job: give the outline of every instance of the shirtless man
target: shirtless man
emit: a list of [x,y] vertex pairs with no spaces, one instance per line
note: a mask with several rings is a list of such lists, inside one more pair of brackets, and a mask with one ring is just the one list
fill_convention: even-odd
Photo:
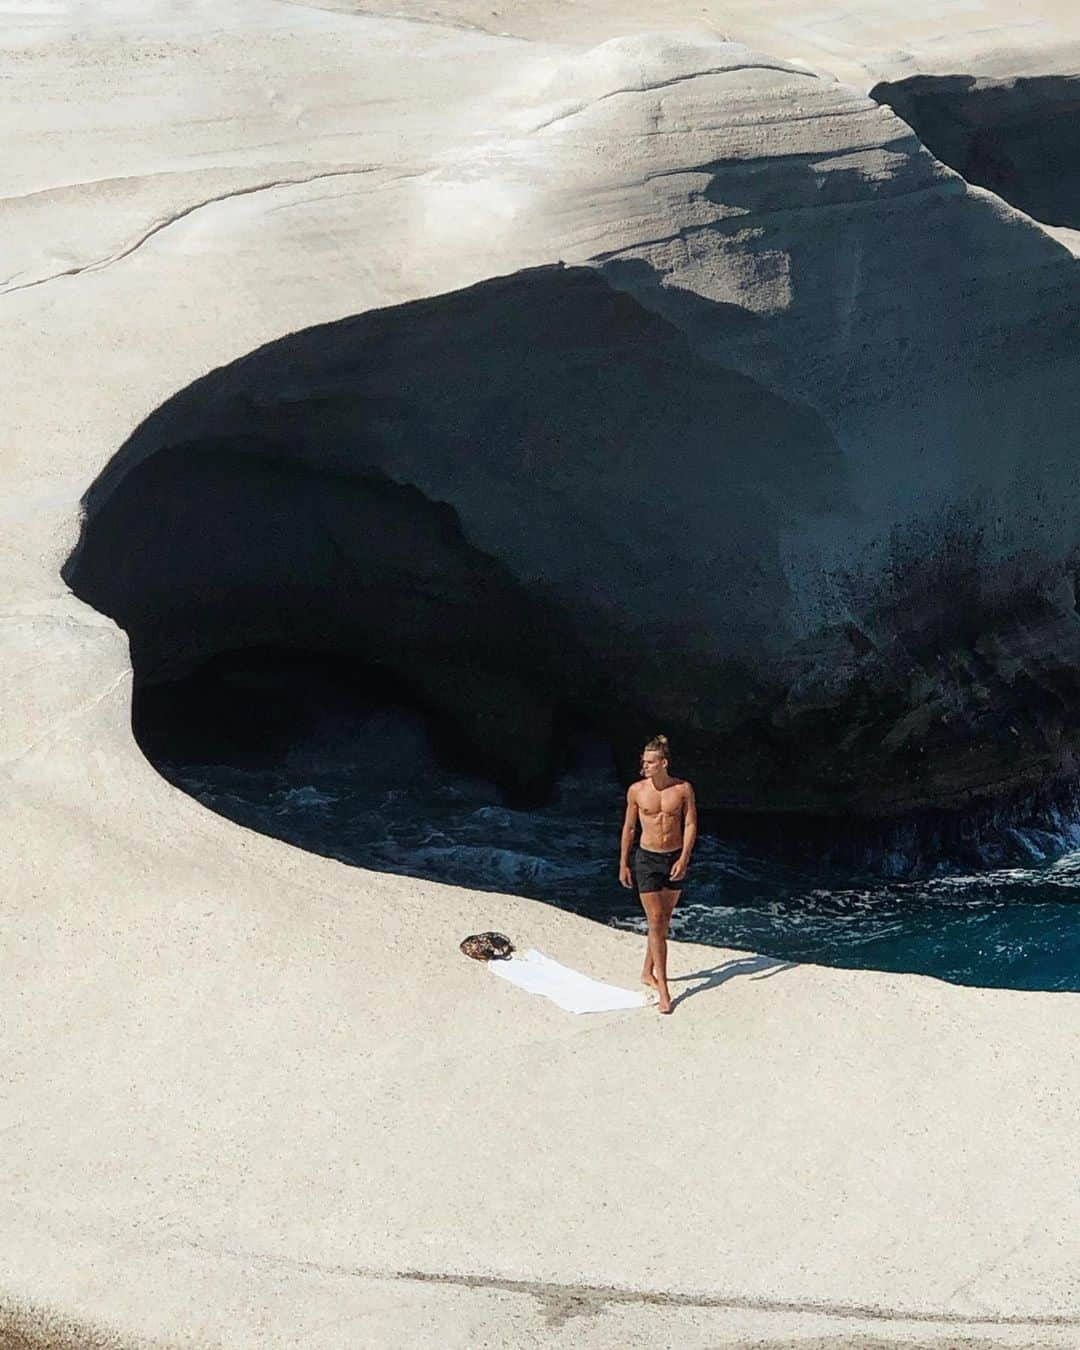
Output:
[[[666,969],[668,924],[685,879],[697,834],[696,800],[691,783],[668,774],[669,743],[666,736],[656,736],[646,744],[642,758],[642,780],[629,786],[621,840],[619,880],[628,889],[635,884],[648,919],[648,945],[641,980],[659,993],[658,1012],[672,1012]],[[641,843],[633,852],[631,872],[631,853],[639,820],[641,825]]]

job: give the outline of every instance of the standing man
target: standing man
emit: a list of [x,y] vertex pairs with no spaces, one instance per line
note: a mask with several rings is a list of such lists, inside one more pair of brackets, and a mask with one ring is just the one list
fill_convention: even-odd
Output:
[[[658,1012],[671,1013],[672,1007],[667,981],[667,935],[670,918],[684,884],[697,833],[697,817],[694,790],[689,781],[673,777],[668,772],[669,743],[667,737],[659,734],[645,745],[641,763],[642,780],[629,786],[621,840],[619,880],[626,889],[636,884],[648,921],[648,945],[641,981],[655,988],[659,995]],[[631,851],[639,821],[641,826],[641,842],[633,852],[631,873]]]

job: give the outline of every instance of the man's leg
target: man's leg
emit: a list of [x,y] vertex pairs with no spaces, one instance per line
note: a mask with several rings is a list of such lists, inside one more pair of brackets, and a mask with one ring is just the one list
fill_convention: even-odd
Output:
[[[653,970],[653,952],[651,942],[647,942],[641,978],[643,983],[656,989],[656,979]],[[648,909],[646,906],[646,911],[648,914]],[[644,903],[644,895],[642,899]]]
[[681,895],[681,889],[669,889],[665,888],[660,893],[661,899],[668,921],[669,921]]
[[665,898],[670,892],[641,892],[640,897],[648,919],[648,949],[642,979],[659,992],[659,1012],[671,1012],[671,1004],[666,975],[666,938],[672,905],[666,902]]
[[654,971],[654,957],[652,937],[652,930],[654,918],[662,915],[663,911],[661,896],[659,892],[639,892],[639,897],[644,908],[649,922],[649,930],[642,974],[642,982],[656,989],[657,983]]
[[671,916],[680,896],[680,890],[664,888],[660,893],[662,928],[657,944],[658,959],[654,956],[654,973],[657,979],[657,987],[660,992],[660,1012],[671,1012],[671,1003],[667,980],[667,937]]

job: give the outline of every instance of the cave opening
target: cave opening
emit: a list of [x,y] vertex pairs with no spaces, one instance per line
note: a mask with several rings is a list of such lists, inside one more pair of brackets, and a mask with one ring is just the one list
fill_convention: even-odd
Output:
[[222,651],[175,679],[134,683],[132,731],[142,751],[167,780],[229,819],[306,849],[350,864],[488,890],[521,892],[594,917],[612,918],[621,907],[598,903],[598,866],[612,854],[612,838],[621,820],[621,785],[611,746],[584,716],[560,707],[552,729],[551,777],[542,790],[496,782],[497,764],[485,759],[454,718],[406,684],[394,671],[352,654],[264,645]]
[[168,777],[182,776],[184,766],[270,776],[289,782],[327,775],[345,776],[375,804],[384,794],[415,789],[426,781],[462,780],[472,795],[523,812],[550,804],[557,780],[582,765],[583,756],[604,759],[606,744],[583,716],[568,708],[559,707],[552,728],[548,779],[526,785],[499,779],[500,765],[473,742],[456,719],[389,667],[343,650],[310,650],[266,644],[220,651],[175,679],[133,682],[132,733],[145,756]]
[[[782,847],[799,835],[820,766],[768,732],[764,684],[746,678],[760,633],[784,611],[789,592],[778,539],[800,511],[827,512],[841,495],[843,457],[818,416],[693,353],[680,331],[587,269],[553,268],[291,335],[198,380],[144,421],[85,494],[83,532],[62,573],[75,593],[126,630],[134,673],[132,731],[152,764],[212,810],[298,846],[366,867],[535,898],[642,932],[646,923],[637,895],[617,883],[622,798],[645,738],[665,730],[703,798],[732,782],[765,825],[757,842],[732,828],[703,830],[693,857],[693,887],[672,918],[673,936],[798,960],[925,972],[965,983],[1064,989],[1080,985],[1080,931],[1060,897],[1072,863],[1052,873],[1050,831],[1011,830],[994,844],[998,865],[1031,864],[957,887],[954,866],[912,873],[903,835],[826,872],[820,858],[791,860]],[[661,533],[664,550],[642,548],[643,525]],[[655,492],[659,458],[671,467],[670,490]],[[850,822],[825,813],[822,826],[834,836]],[[994,866],[973,838],[969,860]]]

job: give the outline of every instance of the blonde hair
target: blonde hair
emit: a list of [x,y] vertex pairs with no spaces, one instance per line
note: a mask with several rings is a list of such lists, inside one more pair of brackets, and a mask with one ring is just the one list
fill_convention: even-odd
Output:
[[670,747],[668,739],[665,734],[657,734],[647,742],[644,748],[644,752],[658,752],[666,760],[670,760]]

